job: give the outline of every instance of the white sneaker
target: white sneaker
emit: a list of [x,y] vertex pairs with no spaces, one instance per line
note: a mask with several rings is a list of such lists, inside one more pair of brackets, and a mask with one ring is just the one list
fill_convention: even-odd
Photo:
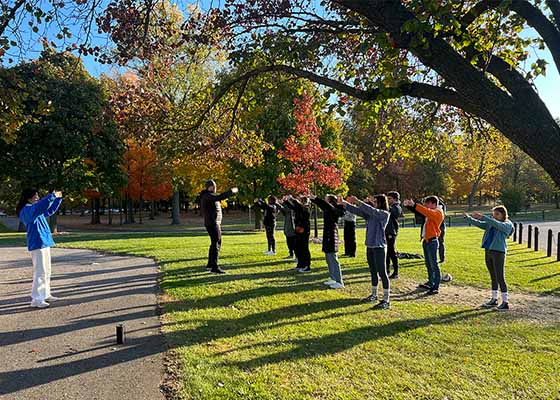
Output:
[[50,304],[45,301],[39,301],[33,300],[30,306],[33,308],[46,308],[50,306]]
[[333,284],[329,286],[333,289],[340,289],[344,288],[344,285],[338,282],[336,282]]
[[335,280],[331,279],[328,280],[324,282],[323,281],[324,285],[330,286],[334,284],[334,283],[338,283]]
[[46,298],[45,301],[50,302],[59,301],[60,299],[59,297],[51,296],[50,296]]

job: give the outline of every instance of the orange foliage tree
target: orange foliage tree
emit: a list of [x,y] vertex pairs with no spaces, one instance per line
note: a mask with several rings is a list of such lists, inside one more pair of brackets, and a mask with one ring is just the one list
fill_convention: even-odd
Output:
[[343,183],[343,172],[335,165],[336,155],[332,150],[324,148],[320,142],[321,130],[318,126],[313,111],[313,100],[308,94],[304,94],[301,99],[293,99],[296,106],[294,114],[296,120],[295,129],[295,134],[285,141],[283,150],[279,151],[279,157],[285,159],[291,165],[291,173],[278,178],[279,183],[287,192],[308,194],[316,184],[331,189],[338,189]]

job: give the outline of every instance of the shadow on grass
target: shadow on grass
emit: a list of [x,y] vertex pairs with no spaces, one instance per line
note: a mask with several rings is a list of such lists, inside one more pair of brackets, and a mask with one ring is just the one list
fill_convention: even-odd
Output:
[[[297,339],[290,342],[294,347],[293,349],[259,357],[246,361],[227,363],[243,370],[252,369],[271,364],[301,360],[324,355],[329,355],[342,352],[369,341],[377,340],[405,333],[409,331],[428,326],[448,325],[478,317],[489,312],[480,310],[463,310],[426,318],[393,321],[380,326],[366,326],[316,338]],[[244,350],[243,346],[235,350]],[[277,344],[271,342],[270,345]]]

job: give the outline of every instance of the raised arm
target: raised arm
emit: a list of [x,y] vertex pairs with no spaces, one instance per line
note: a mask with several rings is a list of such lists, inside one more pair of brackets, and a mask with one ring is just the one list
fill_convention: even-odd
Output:
[[221,201],[226,199],[230,197],[234,194],[234,191],[230,189],[226,192],[222,193],[218,195],[213,194],[213,200],[217,201]]
[[20,215],[20,219],[25,225],[33,221],[41,215],[45,214],[50,207],[56,199],[55,195],[51,193],[42,199],[38,201],[30,207],[25,207],[21,210]]
[[465,218],[468,222],[477,227],[482,229],[486,229],[486,225],[487,225],[485,221],[481,221],[472,217],[473,216],[467,215],[466,214]]
[[263,210],[266,210],[266,204],[263,200],[259,199],[256,199],[255,202],[256,205]]
[[331,204],[326,201],[325,200],[318,197],[316,197],[311,199],[311,201],[317,205],[321,210],[325,211],[330,210],[334,210],[335,207]]
[[506,222],[499,221],[489,216],[484,215],[483,220],[484,222],[509,236],[510,235],[512,234],[514,229],[513,224],[509,221],[504,221]]
[[44,214],[45,217],[50,217],[50,216],[55,214],[60,206],[60,205],[62,201],[62,197],[58,197],[60,198],[55,198],[54,202],[52,203]]
[[445,218],[444,214],[442,210],[434,209],[430,209],[418,203],[415,203],[414,207],[418,212],[426,217],[432,218],[439,222],[441,224]]

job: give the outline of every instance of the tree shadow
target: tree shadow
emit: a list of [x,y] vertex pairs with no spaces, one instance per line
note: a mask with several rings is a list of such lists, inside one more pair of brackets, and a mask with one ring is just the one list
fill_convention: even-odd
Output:
[[[290,343],[294,345],[293,349],[255,358],[251,360],[230,363],[226,364],[245,370],[251,370],[266,365],[299,360],[342,352],[369,341],[377,340],[405,333],[412,330],[432,325],[447,325],[468,320],[490,312],[485,310],[464,310],[426,318],[394,321],[378,327],[366,326],[318,338],[298,339]],[[242,347],[235,350],[243,350]]]

